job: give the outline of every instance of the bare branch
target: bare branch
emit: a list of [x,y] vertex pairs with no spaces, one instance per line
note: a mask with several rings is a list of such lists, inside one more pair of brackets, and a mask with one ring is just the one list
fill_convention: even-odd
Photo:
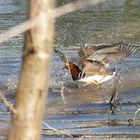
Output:
[[[40,19],[40,15],[38,16],[37,16],[20,24],[13,27],[12,27],[6,31],[0,34],[0,43],[1,43],[8,40],[9,39],[18,35],[19,34],[20,34],[38,25],[40,22],[39,17]],[[51,14],[54,18],[65,15],[71,12],[73,12],[80,9],[90,5],[93,5],[98,4],[104,2],[111,1],[109,0],[82,0],[84,1],[80,1],[67,4],[61,7],[55,9],[49,12],[53,12]]]
[[29,3],[28,17],[31,18],[36,18],[39,14],[39,22],[40,24],[34,28],[33,28],[27,33],[26,38],[22,68],[21,70],[20,77],[19,86],[17,91],[15,109],[16,107],[17,113],[11,120],[11,125],[8,136],[7,140],[39,140],[40,138],[42,126],[42,121],[44,113],[45,105],[45,99],[47,95],[48,81],[50,71],[51,63],[51,57],[53,48],[54,28],[55,30],[54,21],[54,17],[53,19],[50,12],[54,8],[55,0],[30,0]]
[[3,102],[9,109],[12,113],[16,114],[17,112],[17,111],[13,106],[12,104],[8,102],[8,101],[2,93],[0,91],[0,98]]
[[55,12],[54,16],[57,17],[62,16],[75,11],[86,7],[90,5],[94,5],[104,2],[111,1],[109,0],[80,0],[82,1],[73,2],[65,5],[61,7],[55,9],[57,10],[53,11]]
[[18,35],[19,34],[20,34],[36,26],[39,22],[37,22],[39,18],[40,17],[36,17],[34,18],[33,18],[22,23],[13,27],[12,27],[6,31],[0,34],[0,43],[1,43],[8,40],[13,37]]

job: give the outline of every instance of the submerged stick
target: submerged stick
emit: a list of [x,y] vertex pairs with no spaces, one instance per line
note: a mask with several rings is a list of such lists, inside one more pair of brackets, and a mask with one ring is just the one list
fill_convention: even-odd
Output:
[[138,112],[140,112],[140,108],[138,109],[137,109],[134,115],[133,121],[133,125],[135,125],[136,119]]
[[0,98],[3,102],[14,115],[15,113],[16,115],[17,111],[13,106],[6,98],[0,91]]
[[71,134],[64,131],[60,130],[57,129],[52,127],[46,123],[44,121],[43,123],[44,125],[48,127],[48,128],[60,133],[61,134],[67,135],[73,138],[73,136]]

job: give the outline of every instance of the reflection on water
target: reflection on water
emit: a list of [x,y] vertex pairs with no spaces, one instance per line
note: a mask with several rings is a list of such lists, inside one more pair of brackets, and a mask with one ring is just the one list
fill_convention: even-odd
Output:
[[[65,98],[68,105],[64,105],[59,91],[55,90],[50,90],[49,94],[48,103],[46,112],[48,116],[45,120],[50,125],[56,128],[63,129],[77,137],[86,134],[93,137],[99,136],[108,137],[139,137],[140,123],[139,116],[137,119],[137,127],[128,127],[129,124],[128,119],[132,119],[134,111],[140,106],[139,89],[130,91],[129,93],[119,95],[120,102],[117,108],[116,114],[112,115],[109,114],[109,110],[110,106],[108,102],[110,95],[99,95],[93,94],[94,88],[88,93],[82,90],[70,91],[65,90]],[[140,0],[113,0],[112,2],[108,2],[86,8],[61,17],[57,18],[56,23],[56,46],[61,46],[69,57],[75,57],[77,53],[73,53],[75,47],[78,43],[77,39],[83,43],[83,44],[90,43],[98,44],[122,41],[132,44],[140,44]],[[1,91],[7,94],[15,92],[20,71],[21,68],[23,43],[24,42],[23,35],[18,35],[18,36],[5,42],[0,44],[0,77]],[[1,32],[25,20],[26,8],[26,1],[12,0],[0,0],[0,32]],[[67,71],[62,70],[63,64],[55,53],[53,55],[51,77],[59,76],[65,82],[70,78],[66,72]],[[140,67],[140,55],[138,54],[127,59],[121,64],[117,64],[123,73],[130,69]],[[6,112],[6,107],[0,102],[0,122],[1,136],[6,135],[3,128],[7,128],[11,116]],[[45,125],[43,133],[45,138],[49,135],[53,137],[61,135],[48,130]],[[57,5],[63,5],[73,0],[57,0]],[[122,135],[123,131],[127,135]],[[13,99],[9,98],[12,103]]]

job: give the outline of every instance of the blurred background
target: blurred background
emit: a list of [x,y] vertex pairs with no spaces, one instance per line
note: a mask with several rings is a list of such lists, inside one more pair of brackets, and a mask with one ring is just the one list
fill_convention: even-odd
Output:
[[[136,127],[129,126],[132,118],[136,109],[140,107],[140,89],[135,89],[127,91],[119,95],[119,102],[116,113],[113,115],[109,114],[110,105],[108,103],[111,94],[105,94],[105,96],[101,96],[102,94],[97,95],[97,93],[94,94],[94,88],[89,90],[72,90],[66,89],[64,92],[67,99],[68,105],[64,105],[60,94],[60,90],[56,90],[52,83],[49,90],[48,105],[47,103],[48,108],[46,111],[46,116],[44,121],[55,128],[64,130],[72,134],[76,137],[81,137],[82,135],[94,137],[99,136],[104,137],[140,137],[140,126],[139,128],[140,121],[138,116]],[[77,40],[81,41],[84,44],[110,44],[114,42],[119,42],[121,41],[125,43],[140,45],[140,0],[113,0],[110,2],[106,2],[96,5],[90,6],[66,15],[56,18],[56,33],[54,46],[62,49],[65,54],[70,58],[77,57],[77,50],[79,46]],[[22,34],[0,44],[0,90],[6,94],[8,99],[12,103],[14,103],[14,98],[16,90],[18,84],[18,80],[21,68],[24,42],[24,34]],[[0,0],[0,33],[26,20],[27,8],[27,1],[19,0]],[[50,75],[50,81],[56,78],[60,80],[60,86],[69,81],[72,81],[66,70],[61,70],[64,64],[59,58],[57,54],[53,53],[52,64],[52,69]],[[4,139],[4,137],[7,133],[7,129],[9,125],[10,115],[4,104],[0,100],[0,139]],[[122,73],[125,73],[126,71],[140,67],[140,54],[136,54],[126,59],[121,63],[115,65],[120,68]],[[63,140],[62,134],[53,131],[44,125],[42,139],[47,139],[59,137]],[[74,2],[77,0],[56,0],[56,7],[62,6],[70,2]]]

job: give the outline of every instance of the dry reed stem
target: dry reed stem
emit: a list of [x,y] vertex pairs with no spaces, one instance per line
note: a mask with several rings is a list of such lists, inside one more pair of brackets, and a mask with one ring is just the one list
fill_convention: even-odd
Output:
[[[13,37],[17,36],[17,35],[22,33],[38,25],[40,22],[39,20],[40,16],[36,16],[36,17],[30,19],[20,24],[10,28],[6,31],[2,32],[0,35],[0,43],[1,43],[8,40]],[[71,12],[73,12],[80,9],[88,6],[91,5],[99,4],[100,3],[109,1],[111,0],[83,0],[85,1],[81,1],[70,3],[58,8],[53,9],[55,10],[49,11],[52,12],[52,17],[56,18],[57,17],[65,15]]]

